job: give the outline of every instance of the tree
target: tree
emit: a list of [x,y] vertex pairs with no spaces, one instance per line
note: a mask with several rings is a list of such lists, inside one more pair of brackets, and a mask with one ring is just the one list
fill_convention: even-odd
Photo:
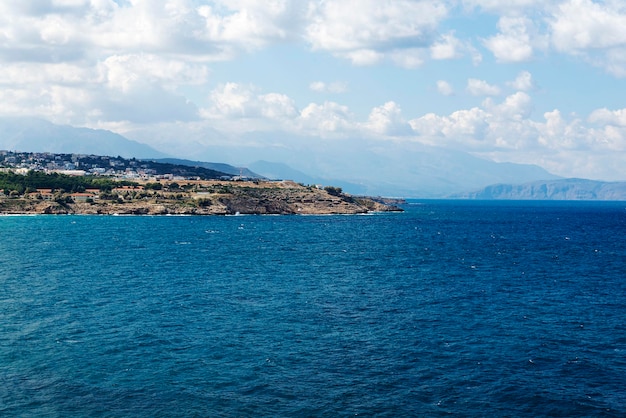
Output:
[[330,186],[328,186],[323,189],[327,192],[327,193],[333,196],[338,196],[342,195],[342,188],[338,187]]
[[144,185],[146,190],[162,190],[163,187],[161,183],[156,182],[154,183],[149,182]]

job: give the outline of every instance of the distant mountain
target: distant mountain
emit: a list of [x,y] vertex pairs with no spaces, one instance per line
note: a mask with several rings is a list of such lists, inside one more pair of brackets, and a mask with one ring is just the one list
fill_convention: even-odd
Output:
[[[442,198],[452,193],[475,189],[497,183],[522,183],[530,181],[559,179],[559,177],[536,165],[509,163],[499,163],[474,156],[468,153],[436,147],[424,146],[420,144],[402,145],[390,144],[383,149],[374,149],[370,159],[362,168],[358,180],[368,186],[366,194],[405,197]],[[342,168],[347,169],[352,165],[344,163]]]
[[340,187],[353,194],[364,194],[367,190],[365,186],[344,181],[340,179],[331,179],[312,176],[308,175],[285,164],[281,163],[277,163],[260,160],[248,165],[254,171],[259,173],[268,179],[279,180],[292,180],[299,183],[313,185],[311,184],[330,185]]
[[491,184],[504,183],[515,184],[539,180],[551,180],[560,178],[535,165],[527,164],[500,163],[448,148],[431,146],[408,140],[396,141],[357,137],[347,138],[324,138],[308,136],[301,136],[279,131],[256,131],[233,136],[217,131],[211,125],[172,128],[148,127],[126,133],[132,138],[153,144],[159,144],[159,149],[168,152],[176,138],[185,138],[175,149],[178,157],[198,161],[218,161],[238,166],[245,166],[266,177],[291,179],[303,183],[341,186],[348,193],[374,196],[442,198],[452,194],[481,188]]
[[235,176],[242,176],[250,178],[263,178],[264,176],[256,173],[245,167],[236,167],[228,164],[187,160],[186,159],[168,158],[152,159],[156,162],[195,167],[199,167],[226,173]]
[[144,144],[130,140],[118,134],[105,130],[98,130],[68,126],[57,125],[41,119],[33,118],[15,118],[1,117],[0,122],[0,149],[15,151],[87,154],[143,158],[160,158],[168,156]]
[[[233,139],[222,137],[211,127],[186,131],[184,127],[164,134],[156,126],[134,134],[143,141],[159,145],[161,152],[149,146],[109,131],[56,125],[40,119],[30,118],[0,118],[0,148],[13,151],[65,153],[104,155],[149,160],[177,157],[187,160],[170,160],[176,163],[196,167],[203,167],[235,175],[256,176],[279,179],[288,179],[307,184],[318,184],[342,187],[347,193],[376,196],[442,198],[454,193],[480,189],[490,184],[519,184],[539,180],[546,181],[559,179],[539,166],[496,162],[476,157],[467,153],[406,141],[385,141],[361,138],[346,138],[339,140],[330,140],[311,137],[301,137],[279,132],[253,132]],[[224,164],[203,162],[217,160]],[[241,166],[250,166],[250,172]]]
[[272,162],[261,160],[248,164],[248,167],[257,172],[270,179],[279,180],[292,180],[296,182],[308,184],[314,184],[317,182],[318,178],[310,176],[283,163]]
[[[261,168],[255,163],[247,164],[253,170],[268,177],[274,172],[280,177],[289,177],[300,182],[341,185],[347,193],[358,194],[403,197],[442,198],[450,194],[476,189],[497,183],[520,183],[539,180],[550,180],[560,178],[535,165],[507,163],[499,163],[474,156],[463,152],[415,143],[357,139],[349,139],[323,142],[309,138],[292,138],[305,150],[296,153],[289,147],[278,147],[254,150],[255,160],[274,161],[296,168],[296,172],[287,170],[275,171],[281,167],[274,166],[267,170]],[[244,158],[250,154],[244,149],[239,149],[240,158]],[[255,143],[262,142],[258,137],[252,137]],[[298,172],[305,173],[307,177],[298,177]]]
[[501,184],[491,185],[474,192],[457,194],[450,196],[455,198],[478,199],[491,200],[495,199],[524,200],[626,200],[626,182],[608,182],[572,178],[550,181],[538,181],[521,184]]

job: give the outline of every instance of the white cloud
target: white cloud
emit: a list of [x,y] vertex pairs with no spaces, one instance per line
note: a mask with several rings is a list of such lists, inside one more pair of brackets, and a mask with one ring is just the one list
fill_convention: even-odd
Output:
[[[626,109],[598,109],[582,119],[555,109],[532,118],[534,106],[530,93],[536,89],[534,77],[526,70],[505,85],[514,94],[498,99],[503,89],[484,80],[469,79],[465,90],[483,102],[438,114],[431,113],[406,121],[393,90],[405,98],[424,86],[431,86],[422,100],[429,100],[435,84],[440,95],[454,95],[454,87],[444,79],[459,81],[448,72],[436,73],[446,63],[432,61],[469,57],[484,75],[493,70],[491,60],[482,64],[482,57],[471,41],[477,39],[492,53],[498,64],[542,59],[542,54],[563,54],[602,68],[616,77],[626,77],[626,3],[619,0],[512,0],[508,2],[497,0],[271,0],[263,2],[256,0],[24,0],[0,2],[0,114],[43,116],[55,122],[94,126],[126,126],[161,122],[183,127],[201,123],[222,128],[226,138],[230,132],[281,131],[291,134],[339,137],[352,136],[383,139],[393,135],[396,142],[415,140],[408,127],[424,141],[521,162],[543,162],[564,171],[563,157],[585,164],[582,152],[590,153],[588,166],[603,169],[590,155],[606,153],[615,157],[626,148]],[[293,77],[311,81],[305,74],[316,74],[308,89],[321,95],[347,93],[348,82],[332,81],[333,76],[349,81],[351,89],[345,100],[367,102],[385,89],[389,101],[368,111],[359,102],[360,117],[340,102],[296,103],[297,87],[285,94],[250,85],[243,71],[232,77],[241,82],[228,84],[229,79],[212,79],[211,66],[220,77],[229,70],[219,62],[270,46],[268,56],[280,53],[283,44],[302,55],[312,49],[322,63],[332,55],[360,66],[382,64],[372,94],[354,90],[368,81],[369,69],[351,69],[340,62],[336,75],[313,67]],[[541,70],[536,77],[543,82],[546,96],[552,94],[549,74]],[[497,27],[476,28],[475,22],[497,21]],[[465,63],[460,62],[454,76],[467,77]],[[386,72],[389,65],[422,70]],[[441,100],[445,106],[452,106],[454,98]],[[455,99],[476,100],[463,95]]]
[[309,86],[310,90],[318,92],[323,92],[327,91],[327,87],[326,83],[320,81],[316,81],[309,84]]
[[325,102],[322,104],[311,103],[302,110],[298,119],[299,127],[304,132],[319,135],[323,137],[334,134],[342,135],[355,129],[354,116],[347,107],[334,102]]
[[425,54],[423,50],[418,48],[408,48],[406,49],[390,51],[389,56],[391,61],[400,67],[408,69],[412,69],[419,68],[423,64],[424,60],[423,58]]
[[447,16],[448,10],[443,1],[407,0],[337,0],[330,2],[319,0],[309,1],[308,25],[306,29],[306,38],[315,50],[326,50],[336,55],[350,59],[354,64],[363,65],[378,62],[386,53],[396,50],[428,47],[440,22]]
[[382,54],[374,50],[370,49],[359,49],[340,54],[345,58],[351,61],[354,65],[359,66],[367,66],[374,65],[378,63],[384,58],[384,54]]
[[486,11],[506,15],[516,15],[524,12],[525,11],[545,4],[545,0],[509,0],[505,2],[501,0],[461,0],[466,7],[479,7]]
[[[74,63],[43,63],[36,65],[29,63],[19,63],[0,66],[0,84],[12,86],[9,94],[5,95],[6,100],[12,97],[13,102],[4,106],[0,113],[10,114],[40,116],[55,122],[81,125],[93,123],[120,121],[149,122],[177,119],[190,120],[196,118],[197,108],[173,89],[166,89],[176,68],[186,68],[175,65],[168,65],[144,68],[131,58],[129,62],[112,60],[102,63],[98,68],[82,67]],[[194,81],[193,77],[189,76],[186,81]]]
[[136,85],[143,85],[156,83],[163,87],[171,86],[204,84],[208,78],[208,69],[205,65],[191,64],[176,60],[168,60],[156,55],[148,54],[131,54],[129,55],[118,55],[110,56],[101,63],[100,68],[101,76],[109,87],[123,91],[128,91]]
[[626,109],[621,109],[613,111],[605,108],[595,110],[591,113],[588,119],[590,123],[602,125],[611,125],[623,127],[626,127]]
[[458,110],[447,116],[430,114],[411,120],[410,124],[422,142],[444,146],[451,146],[468,151],[509,150],[517,150],[532,149],[537,147],[537,129],[535,123],[529,118],[532,105],[530,97],[524,93],[519,92],[507,97],[502,103],[494,103],[490,100],[486,100],[482,107],[476,107]]
[[[306,12],[305,6],[300,2],[292,0],[274,0],[263,2],[248,0],[217,0],[218,7],[204,6],[200,8],[200,14],[207,18],[206,26],[209,39],[217,41],[229,41],[244,47],[246,44],[258,47],[271,40],[283,40],[292,37],[299,26]],[[229,10],[225,13],[216,13],[216,10]]]
[[486,81],[477,79],[470,78],[468,80],[466,90],[471,94],[477,96],[494,96],[499,95],[501,91],[499,87],[492,85],[488,84]]
[[293,100],[285,95],[277,93],[261,94],[255,86],[245,86],[235,83],[227,83],[214,90],[210,95],[211,107],[201,110],[201,115],[206,118],[213,119],[234,119],[249,118],[288,119],[294,117],[298,113]]
[[114,122],[125,121],[138,124],[148,124],[164,122],[191,121],[198,119],[198,110],[196,105],[188,100],[184,96],[153,86],[144,86],[121,95],[110,92],[103,93],[97,96],[92,96],[88,115],[98,116],[98,121],[110,121]]
[[[590,154],[591,155],[617,151],[616,156],[623,154],[626,149],[626,126],[621,125],[617,120],[615,124],[602,124],[596,125],[592,124],[585,124],[583,120],[578,117],[567,123],[565,132],[561,132],[559,136],[561,143],[557,142],[555,149],[576,149]],[[626,110],[621,110],[615,111],[615,115],[625,114]]]
[[347,83],[343,82],[334,82],[328,83],[320,81],[317,81],[310,83],[309,88],[313,91],[323,93],[332,93],[336,94],[348,92],[348,87]]
[[525,120],[530,116],[532,109],[532,99],[526,92],[517,92],[505,98],[504,102],[494,105],[489,99],[485,102],[484,107],[489,110],[499,117],[514,120]]
[[397,136],[410,135],[412,131],[411,127],[403,117],[401,109],[395,102],[390,101],[381,106],[374,108],[369,115],[368,121],[365,125],[367,129],[379,134],[386,136]]
[[57,16],[52,15],[44,18],[39,32],[42,40],[44,43],[52,45],[64,45],[70,42],[72,38],[76,37],[75,29],[64,24],[64,20]]
[[297,109],[293,100],[284,94],[274,93],[260,95],[258,98],[259,104],[261,108],[261,115],[266,118],[273,119],[277,119],[290,118],[297,114]]
[[442,35],[438,41],[431,45],[430,49],[432,58],[436,60],[442,60],[458,58],[463,55],[463,50],[467,49],[463,42],[456,38],[453,33],[451,33]]
[[446,96],[450,96],[454,94],[454,90],[450,83],[446,81],[442,80],[438,80],[436,84],[437,84],[437,89],[441,94]]
[[[589,115],[588,122],[593,125],[596,135],[595,142],[599,145],[610,150],[622,152],[626,151],[626,109],[611,110],[605,108],[595,110]],[[616,156],[621,155],[617,152]]]
[[[53,119],[56,117],[58,122],[68,122],[73,110],[80,107],[85,104],[85,98],[81,91],[71,87],[49,86],[48,88],[35,92],[29,90],[18,88],[13,89],[11,88],[0,89],[0,113],[4,115],[21,116],[25,114],[23,109],[30,109],[28,115],[35,115],[46,118]],[[64,118],[58,118],[58,115],[64,115]]]
[[577,118],[568,123],[562,116],[560,111],[556,109],[552,111],[544,113],[545,124],[537,124],[538,136],[538,142],[548,149],[559,150],[565,150],[586,149],[585,138],[584,132],[580,129],[580,122]]
[[535,86],[531,73],[527,71],[523,71],[518,74],[517,79],[507,84],[514,89],[520,91],[527,91],[532,90]]
[[240,117],[244,117],[251,113],[250,109],[248,105],[252,102],[253,96],[251,92],[235,83],[229,83],[212,92],[210,98],[213,106],[207,114],[206,110],[203,114],[208,116],[223,117],[231,117],[235,116]]
[[570,0],[560,4],[551,23],[552,41],[556,48],[562,51],[569,52],[587,49],[600,49],[616,47],[622,47],[626,45],[626,5],[621,2],[610,1],[598,3],[587,0]]
[[73,85],[76,87],[83,86],[85,82],[94,81],[97,77],[95,73],[92,69],[82,67],[74,63],[43,63],[36,65],[29,63],[10,63],[0,66],[0,84],[8,85],[14,88],[24,88],[54,84],[61,85]]
[[500,33],[485,40],[484,44],[494,55],[499,61],[506,62],[516,62],[529,60],[533,54],[533,48],[531,38],[529,32],[529,26],[532,26],[532,22],[528,19],[523,17],[501,17],[498,22],[498,26]]
[[452,113],[447,120],[447,124],[442,131],[446,136],[450,137],[454,136],[461,137],[470,137],[475,140],[483,140],[487,124],[485,111],[478,108],[474,108],[467,110],[460,110]]
[[[127,121],[150,123],[159,118],[163,120],[189,120],[197,117],[197,107],[180,93],[187,87],[207,84],[209,75],[208,63],[231,58],[239,52],[257,48],[294,36],[292,29],[303,26],[300,21],[307,9],[295,1],[272,1],[261,4],[253,1],[229,1],[203,2],[206,6],[199,6],[196,0],[169,0],[158,2],[139,0],[120,2],[109,0],[54,0],[43,1],[25,0],[20,2],[0,2],[0,81],[12,86],[12,93],[5,96],[14,98],[14,103],[6,106],[7,112],[28,114],[48,117],[52,121],[82,125],[101,125]],[[275,117],[289,108],[275,96],[268,96],[264,107],[257,111]]]
[[[336,102],[310,103],[299,112],[290,98],[278,93],[263,94],[258,88],[231,83],[216,90],[212,96],[215,105],[210,114],[204,113],[213,127],[233,133],[233,126],[237,126],[240,132],[277,132],[278,136],[272,134],[272,138],[283,138],[273,142],[273,146],[285,149],[295,146],[284,138],[329,138],[344,140],[357,137],[373,141],[393,138],[398,149],[416,142],[464,151],[501,161],[539,164],[558,174],[613,179],[623,176],[624,171],[616,162],[626,149],[626,109],[599,109],[591,113],[586,121],[574,116],[565,116],[557,109],[545,113],[537,120],[531,119],[533,107],[532,99],[528,93],[519,91],[499,101],[489,98],[484,100],[481,106],[457,110],[445,115],[430,113],[407,121],[397,103],[391,101],[372,109],[365,121],[360,121],[347,106]],[[262,110],[274,102],[275,115]]]
[[602,66],[609,72],[619,77],[626,77],[626,4],[619,1],[593,2],[589,0],[569,0],[560,4],[550,21],[551,39],[552,44],[557,51],[569,54],[582,56],[594,65]]
[[[595,137],[595,142],[602,144],[603,147],[615,153],[614,157],[620,156],[626,149],[626,128],[609,125],[597,131],[598,133]],[[623,166],[623,158],[620,167],[621,170]],[[619,173],[619,170],[615,171]]]
[[623,48],[613,48],[607,51],[606,52],[606,57],[602,60],[602,64],[609,73],[614,75],[614,76],[622,78],[626,77],[626,48],[622,47]]
[[623,154],[626,149],[626,109],[611,110],[599,109],[591,113],[586,124],[578,117],[565,118],[558,109],[544,113],[542,120],[536,121],[530,118],[533,100],[525,92],[518,92],[509,96],[499,103],[494,103],[488,99],[482,106],[453,112],[449,115],[426,114],[409,122],[420,142],[464,150],[498,161],[538,164],[559,175],[615,180],[624,179]]
[[413,119],[409,123],[415,132],[420,135],[419,140],[433,145],[449,145],[450,143],[461,144],[466,148],[471,149],[477,147],[481,147],[486,144],[480,145],[484,138],[490,115],[480,108],[471,108],[473,109],[455,111],[448,116],[441,116],[431,113],[425,115],[419,118]]
[[435,60],[443,60],[458,59],[466,55],[470,55],[473,65],[479,65],[482,61],[482,56],[479,51],[475,48],[469,40],[465,40],[459,39],[453,31],[439,35],[439,38],[430,45],[430,57]]
[[409,124],[416,133],[416,134],[420,135],[419,141],[427,143],[431,143],[436,142],[435,138],[444,136],[443,132],[446,125],[448,123],[445,118],[433,113],[428,113],[420,117],[410,120]]
[[52,61],[61,59],[65,61],[105,55],[144,54],[161,54],[206,62],[231,58],[239,51],[246,51],[262,47],[271,42],[289,39],[297,35],[306,11],[302,3],[295,1],[274,1],[261,3],[252,1],[214,1],[198,6],[198,2],[191,0],[180,0],[116,2],[109,0],[94,0],[87,2],[73,1],[71,5],[52,2],[23,2],[21,7],[5,3],[0,5],[0,23],[3,28],[0,35],[0,45],[5,47],[3,53],[5,59]]

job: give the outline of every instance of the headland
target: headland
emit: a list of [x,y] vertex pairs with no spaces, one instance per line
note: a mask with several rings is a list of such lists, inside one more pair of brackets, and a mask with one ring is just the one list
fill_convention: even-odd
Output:
[[182,180],[184,181],[136,182],[132,184],[120,184],[103,190],[97,189],[86,189],[80,192],[68,193],[62,190],[38,188],[20,195],[0,194],[0,214],[78,214],[101,215],[186,215],[291,214],[313,215],[330,214],[360,214],[376,212],[403,211],[398,206],[391,204],[389,200],[381,201],[375,198],[351,196],[334,187],[309,186],[289,181],[268,181],[262,180],[244,181],[196,180]]

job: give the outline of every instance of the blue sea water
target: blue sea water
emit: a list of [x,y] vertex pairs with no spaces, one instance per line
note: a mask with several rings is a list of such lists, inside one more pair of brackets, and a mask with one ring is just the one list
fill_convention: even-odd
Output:
[[108,216],[13,216],[0,218],[0,415],[25,417],[108,416],[120,417],[229,416],[626,416],[626,203],[569,203],[424,201],[405,206],[406,212],[363,216],[122,217]]

